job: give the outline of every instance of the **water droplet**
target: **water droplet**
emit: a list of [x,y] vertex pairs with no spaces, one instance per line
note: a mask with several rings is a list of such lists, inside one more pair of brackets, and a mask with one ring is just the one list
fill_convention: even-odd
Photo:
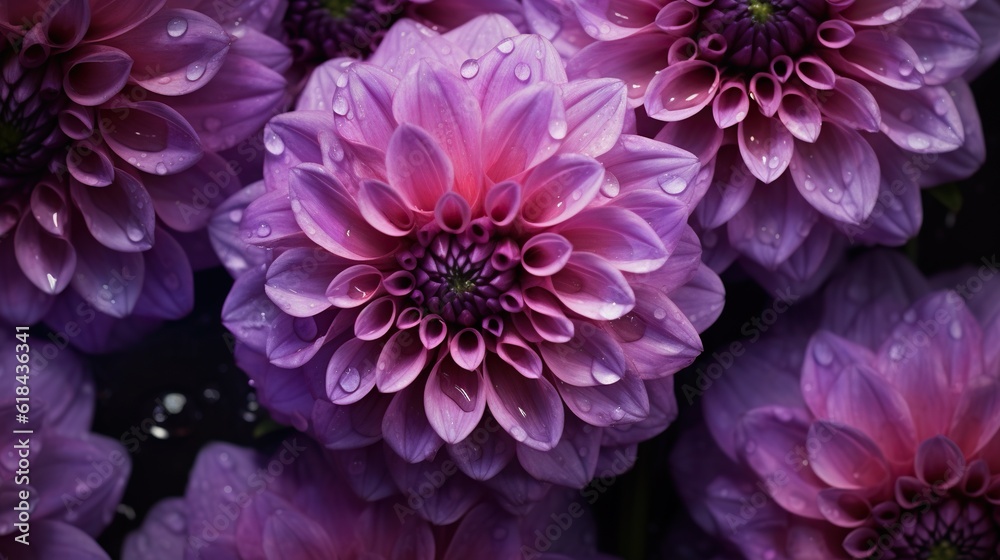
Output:
[[500,53],[504,54],[508,54],[512,52],[514,48],[514,44],[511,38],[505,38],[495,47]]
[[666,315],[666,311],[663,309],[658,307],[654,312],[654,318],[658,320],[662,320],[665,319]]
[[469,59],[462,63],[460,70],[460,73],[463,78],[470,79],[474,77],[478,74],[479,70],[479,65],[477,61],[473,59]]
[[676,195],[682,193],[687,187],[687,182],[680,177],[667,174],[665,174],[658,177],[657,181],[662,190],[668,194]]
[[188,28],[188,23],[186,19],[181,17],[176,17],[169,20],[167,24],[167,32],[170,37],[178,38],[184,35]]
[[335,82],[336,86],[340,88],[346,87],[348,83],[348,76],[346,73],[342,73],[336,78]]
[[824,366],[829,366],[833,360],[833,352],[827,343],[818,340],[814,346],[813,353],[814,359],[820,364]]
[[908,60],[903,60],[899,66],[899,71],[900,75],[905,77],[911,75],[914,69],[913,63]]
[[615,421],[619,421],[624,418],[625,412],[623,408],[619,406],[614,409],[611,413],[611,418]]
[[354,367],[347,367],[341,375],[339,382],[340,387],[347,393],[352,393],[357,390],[360,385],[360,373],[358,369]]
[[949,327],[949,334],[953,339],[957,340],[961,339],[963,334],[963,330],[962,326],[960,322],[956,320],[951,323]]
[[930,146],[930,142],[926,135],[919,133],[912,133],[907,137],[907,142],[911,149],[918,150],[922,150],[926,149]]
[[258,227],[256,232],[258,237],[264,238],[268,237],[271,233],[271,227],[266,223],[261,223]]
[[530,78],[531,74],[531,69],[527,64],[523,63],[519,63],[515,66],[514,73],[516,78],[521,81],[526,81]]
[[934,103],[933,108],[935,113],[939,116],[944,116],[948,113],[950,106],[949,101],[947,97],[941,97]]
[[243,210],[238,208],[230,211],[228,215],[231,222],[237,224],[241,222],[243,215]]
[[334,97],[333,102],[332,108],[335,114],[342,116],[347,115],[349,108],[347,100],[343,95],[338,94]]
[[902,8],[898,7],[892,7],[883,12],[883,17],[889,22],[895,22],[903,15]]
[[202,64],[197,63],[193,63],[187,67],[185,77],[190,81],[197,81],[204,75],[206,70],[206,66]]
[[772,156],[769,161],[767,165],[769,169],[776,169],[779,165],[780,161],[778,157],[776,156]]
[[164,162],[158,162],[155,166],[155,172],[160,175],[164,175],[167,174],[167,168]]
[[618,178],[612,173],[606,170],[605,175],[605,179],[601,186],[600,191],[602,195],[612,199],[620,193],[620,184]]
[[510,428],[509,432],[512,437],[517,441],[522,442],[527,439],[527,434],[525,430],[519,426],[515,425]]
[[581,398],[576,401],[576,403],[579,409],[584,412],[589,412],[592,408],[592,404],[590,400],[586,398]]
[[268,128],[265,132],[264,141],[266,150],[273,155],[278,155],[282,154],[285,148],[283,141],[278,135]]
[[145,238],[145,234],[139,224],[131,220],[126,226],[126,235],[130,241],[135,242],[140,242]]
[[556,140],[560,140],[566,137],[568,126],[566,120],[555,119],[550,121],[548,128],[549,135]]

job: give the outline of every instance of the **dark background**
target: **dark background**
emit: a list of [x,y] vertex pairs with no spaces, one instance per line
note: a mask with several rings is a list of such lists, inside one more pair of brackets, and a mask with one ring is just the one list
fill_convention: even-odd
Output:
[[[127,351],[91,359],[99,392],[94,431],[119,439],[147,418],[160,418],[166,439],[148,438],[132,455],[133,473],[118,514],[99,542],[117,559],[124,535],[138,527],[144,514],[158,499],[183,495],[189,471],[199,449],[208,441],[221,440],[253,446],[256,433],[268,430],[266,413],[259,409],[244,374],[234,366],[227,333],[218,320],[231,280],[222,269],[196,273],[196,309],[188,318],[167,324]],[[699,541],[698,531],[686,517],[668,472],[666,458],[678,434],[677,426],[695,418],[700,411],[688,408],[681,398],[681,420],[662,435],[640,446],[637,467],[619,479],[595,504],[600,529],[599,540],[602,551],[634,559],[646,558],[705,559],[713,544],[710,540]],[[919,238],[903,248],[927,274],[975,263],[997,252],[1000,235],[1000,189],[998,185],[1000,142],[1000,69],[996,66],[973,83],[985,132],[989,160],[976,175],[958,185],[962,204],[956,213],[928,192],[924,191],[924,223]],[[740,338],[739,327],[769,304],[767,294],[735,272],[724,276],[728,292],[726,308],[718,322],[702,336],[707,350]],[[171,392],[186,396],[185,408],[177,414],[166,414],[158,403]],[[685,536],[692,549],[683,553],[664,544],[664,536],[671,527]],[[693,367],[677,374],[677,385],[693,382]]]

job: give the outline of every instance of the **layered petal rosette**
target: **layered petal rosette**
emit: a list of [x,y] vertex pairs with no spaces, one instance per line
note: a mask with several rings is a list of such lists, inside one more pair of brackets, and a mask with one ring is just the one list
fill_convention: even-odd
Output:
[[94,410],[95,393],[90,374],[70,349],[64,349],[49,359],[31,351],[37,342],[28,331],[0,324],[5,334],[0,344],[0,427],[5,433],[0,456],[0,553],[6,557],[30,560],[45,560],[55,558],[106,559],[110,558],[94,540],[110,522],[121,500],[131,468],[128,453],[118,442],[89,432]]
[[700,443],[696,433],[673,457],[695,517],[705,528],[737,545],[748,559],[949,558],[986,559],[1000,555],[1000,408],[1000,364],[997,359],[997,305],[1000,286],[988,265],[927,283],[908,261],[893,253],[868,254],[829,286],[810,316],[792,317],[780,331],[752,348],[705,396],[705,416],[713,444]]
[[[488,15],[443,35],[406,19],[392,28],[369,63],[327,64],[316,71],[296,111],[274,118],[266,128],[265,183],[249,187],[218,209],[214,231],[222,257],[234,271],[243,270],[224,307],[224,321],[238,341],[237,356],[278,418],[310,431],[329,447],[355,447],[383,439],[408,462],[420,462],[468,438],[486,420],[503,427],[466,472],[477,479],[491,479],[507,465],[520,463],[533,477],[582,487],[618,446],[631,446],[663,429],[675,415],[671,375],[702,351],[698,334],[721,312],[722,285],[699,260],[698,240],[687,224],[686,186],[699,166],[685,151],[625,133],[626,93],[623,83],[612,79],[568,81],[552,44],[535,35],[520,35],[506,19]],[[233,249],[242,242],[268,249],[248,256]]]
[[[352,481],[364,478],[363,471],[378,465],[354,463],[349,472],[340,470],[334,461],[337,454],[323,451],[314,444],[291,439],[270,456],[226,444],[212,444],[201,451],[192,470],[185,497],[162,501],[151,510],[142,527],[127,538],[123,553],[124,560],[171,560],[220,558],[278,560],[308,558],[387,558],[421,560],[478,558],[504,560],[523,557],[584,560],[609,558],[596,552],[593,521],[582,502],[566,491],[553,495],[522,516],[514,516],[485,501],[446,527],[435,527],[413,516],[408,505],[413,499],[389,489],[373,499],[359,496]],[[573,521],[554,538],[544,536],[555,518],[564,514]]]
[[523,21],[523,8],[518,0],[291,0],[284,18],[284,27],[297,59],[306,62],[320,63],[337,57],[365,58],[374,51],[391,25],[403,17],[418,19],[430,25],[438,25],[448,28],[456,27],[480,15],[498,13],[519,24]]
[[966,80],[967,71],[994,61],[1000,32],[1000,13],[995,2],[780,0],[567,0],[584,30],[594,41],[572,57],[567,67],[571,77],[619,77],[629,84],[630,105],[641,106],[649,117],[666,123],[655,138],[693,151],[707,166],[697,186],[706,192],[693,220],[699,231],[713,231],[705,250],[718,271],[740,256],[751,273],[763,283],[804,282],[828,272],[845,243],[900,245],[917,233],[922,219],[920,189],[967,177],[984,162],[985,152],[981,123]]
[[0,316],[27,325],[52,312],[56,319],[102,316],[98,324],[130,315],[174,319],[190,311],[193,297],[192,270],[182,244],[185,234],[204,228],[213,208],[239,186],[237,165],[248,165],[243,158],[228,161],[217,154],[256,133],[286,99],[283,71],[291,61],[287,48],[266,33],[280,32],[276,0],[223,3],[182,1],[47,0],[40,2],[5,2],[0,12],[0,68]]

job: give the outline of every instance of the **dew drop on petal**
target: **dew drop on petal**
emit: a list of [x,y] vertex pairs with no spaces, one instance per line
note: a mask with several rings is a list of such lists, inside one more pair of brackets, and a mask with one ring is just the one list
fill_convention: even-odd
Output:
[[276,133],[268,129],[265,134],[264,142],[266,150],[273,155],[279,155],[283,153],[285,148],[283,141]]
[[346,393],[352,393],[357,390],[360,385],[360,373],[358,369],[354,367],[348,367],[342,374],[339,381],[340,386]]
[[927,148],[930,146],[930,142],[927,137],[923,134],[919,133],[912,133],[907,137],[907,142],[910,148],[916,150],[922,150]]
[[134,242],[138,242],[142,241],[145,236],[144,232],[142,230],[136,222],[130,221],[126,226],[126,235],[130,241]]
[[687,187],[687,182],[681,178],[673,175],[665,174],[658,177],[657,181],[662,190],[667,193],[676,195],[682,193]]
[[899,74],[905,77],[911,75],[914,69],[913,63],[908,60],[903,60],[899,66]]
[[550,121],[548,128],[549,135],[556,140],[561,140],[567,136],[568,126],[566,120],[555,119]]
[[619,421],[624,418],[625,412],[623,408],[619,406],[614,409],[611,413],[611,418],[615,421]]
[[958,340],[962,338],[963,332],[962,326],[960,322],[956,320],[951,323],[949,327],[949,334],[953,339]]
[[833,360],[833,354],[829,345],[821,341],[817,341],[813,350],[813,356],[817,362],[824,366],[829,366]]
[[505,38],[495,47],[499,52],[503,54],[508,54],[512,52],[514,48],[514,44],[511,38]]
[[883,12],[883,17],[889,22],[894,22],[898,20],[902,17],[902,8],[898,7],[892,7]]
[[238,208],[230,211],[228,215],[231,222],[238,224],[242,220],[243,214],[243,210]]
[[605,179],[601,186],[600,191],[602,195],[612,199],[620,193],[620,183],[616,176],[612,173],[607,171],[605,173]]
[[336,86],[342,88],[347,86],[348,82],[348,77],[346,73],[341,73],[335,80]]
[[185,77],[190,81],[197,81],[205,74],[206,68],[205,64],[193,63],[187,67]]
[[348,103],[346,99],[343,95],[339,95],[334,96],[332,108],[335,114],[342,116],[346,116],[349,110]]
[[511,436],[517,441],[522,442],[527,439],[527,434],[525,430],[519,426],[516,425],[511,427],[509,431]]
[[170,37],[178,38],[184,35],[188,28],[188,23],[186,19],[181,17],[170,18],[167,24],[167,32]]
[[256,232],[258,237],[264,238],[268,237],[271,233],[271,227],[266,223],[261,223],[258,227]]
[[592,404],[590,400],[586,398],[581,398],[576,401],[577,405],[581,411],[585,412],[589,412],[592,408]]
[[479,70],[479,65],[477,61],[473,59],[469,59],[462,63],[460,70],[460,73],[463,78],[469,79],[474,78],[478,74]]
[[155,172],[159,175],[163,175],[167,174],[167,169],[166,165],[162,162],[158,162],[155,166]]
[[516,78],[521,81],[526,81],[530,78],[531,74],[531,69],[527,64],[523,63],[519,63],[515,66],[514,73]]

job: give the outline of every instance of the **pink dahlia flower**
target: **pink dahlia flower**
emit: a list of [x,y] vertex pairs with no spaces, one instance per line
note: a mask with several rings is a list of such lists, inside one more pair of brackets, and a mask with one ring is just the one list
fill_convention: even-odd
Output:
[[[548,40],[521,34],[503,17],[486,15],[444,35],[406,19],[393,27],[369,62],[319,67],[299,102],[300,110],[274,118],[265,129],[265,179],[220,207],[216,220],[217,242],[232,269],[250,269],[238,278],[223,310],[224,322],[237,338],[240,361],[282,417],[334,447],[357,447],[383,438],[406,460],[416,463],[466,439],[487,419],[497,422],[505,435],[490,439],[503,447],[485,454],[473,477],[489,480],[516,456],[526,471],[543,480],[582,486],[593,476],[604,446],[629,445],[664,428],[674,415],[671,374],[690,363],[702,349],[698,335],[720,312],[723,288],[716,275],[700,262],[697,238],[686,224],[686,200],[680,194],[699,166],[690,153],[623,132],[626,109],[625,85],[614,79],[567,81],[560,58]],[[268,249],[263,266],[232,249],[243,242]]]
[[277,1],[222,2],[181,0],[158,1],[48,0],[40,2],[4,2],[0,10],[0,68],[0,316],[22,324],[35,322],[54,309],[75,318],[86,316],[178,318],[191,309],[193,294],[191,266],[176,236],[205,227],[212,210],[237,185],[236,172],[216,153],[256,133],[285,99],[285,81],[281,74],[291,61],[288,50],[266,33],[275,31]]
[[[49,361],[30,351],[38,341],[28,335],[25,339],[30,350],[24,350],[24,342],[16,339],[14,327],[0,323],[0,328],[5,334],[0,342],[0,424],[4,437],[0,452],[0,556],[29,560],[46,560],[55,558],[108,559],[107,555],[94,540],[110,522],[122,497],[131,468],[128,453],[117,441],[88,432],[93,418],[95,395],[89,372],[68,348]],[[26,351],[28,356],[26,366],[20,358]],[[20,414],[24,415],[26,422],[19,422]]]
[[920,189],[969,176],[986,158],[980,119],[966,81],[970,70],[994,61],[1000,37],[1000,4],[994,1],[848,0],[566,0],[593,42],[574,55],[567,66],[570,77],[619,77],[627,83],[631,106],[642,106],[650,117],[667,123],[655,138],[693,151],[707,166],[696,186],[706,194],[694,217],[699,231],[716,230],[706,249],[721,269],[737,255],[761,270],[756,277],[778,274],[803,282],[830,269],[826,253],[838,253],[845,240],[867,244],[900,245],[916,233],[922,220]]
[[[389,558],[420,560],[480,558],[484,560],[522,558],[595,560],[607,557],[596,552],[594,527],[588,511],[568,492],[555,493],[523,516],[512,516],[489,502],[481,504],[447,526],[437,528],[413,516],[408,505],[413,499],[395,492],[382,493],[373,502],[358,496],[351,480],[361,480],[372,465],[357,461],[343,471],[332,461],[335,455],[305,442],[292,439],[269,457],[227,444],[211,444],[200,452],[189,479],[186,497],[165,500],[154,507],[141,528],[127,538],[123,553],[124,560],[249,559],[284,560],[314,558]],[[572,520],[568,527],[559,529],[555,539],[549,528],[560,515]]]
[[724,456],[715,459],[694,438],[674,456],[694,513],[703,526],[737,545],[746,557],[756,559],[826,559],[997,558],[1000,552],[1000,353],[997,348],[1000,285],[989,265],[928,283],[910,264],[897,254],[877,253],[865,257],[829,286],[812,317],[791,317],[779,332],[758,344],[705,393],[705,415],[711,436]]

